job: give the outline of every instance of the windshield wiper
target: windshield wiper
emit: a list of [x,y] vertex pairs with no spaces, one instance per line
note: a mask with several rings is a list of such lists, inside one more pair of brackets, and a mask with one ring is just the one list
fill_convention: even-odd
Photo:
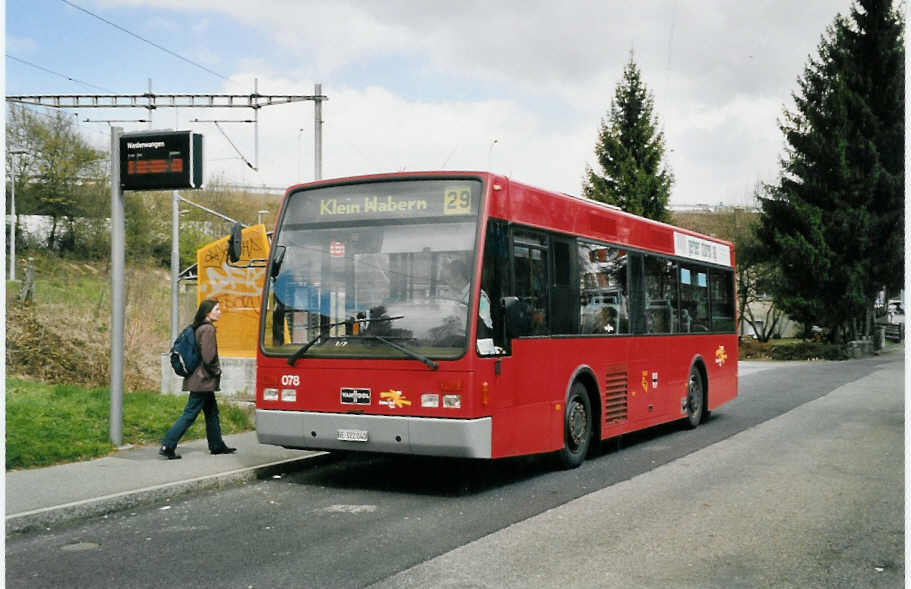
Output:
[[382,336],[381,335],[365,335],[353,336],[356,337],[377,340],[401,352],[407,356],[423,363],[433,370],[437,370],[439,365],[437,362],[422,354],[405,346],[401,345]]
[[356,322],[361,323],[370,321],[375,322],[386,322],[404,318],[404,316],[391,316],[372,319],[360,318],[353,318],[343,321],[328,324],[320,327],[320,333],[302,346],[291,355],[286,363],[293,367],[297,360],[301,358],[312,346],[317,344],[324,336],[323,329],[327,329]]
[[305,354],[309,348],[316,344],[323,336],[322,332],[315,337],[306,343],[292,354],[289,358],[287,362],[290,366],[294,366],[297,360]]

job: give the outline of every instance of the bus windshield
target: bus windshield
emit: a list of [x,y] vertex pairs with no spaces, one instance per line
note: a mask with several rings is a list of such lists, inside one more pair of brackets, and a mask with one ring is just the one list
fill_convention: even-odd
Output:
[[262,345],[266,354],[326,357],[445,358],[459,358],[466,349],[471,290],[470,281],[474,264],[481,182],[469,179],[359,183],[304,190],[290,195],[273,246],[273,258],[266,288],[266,306]]

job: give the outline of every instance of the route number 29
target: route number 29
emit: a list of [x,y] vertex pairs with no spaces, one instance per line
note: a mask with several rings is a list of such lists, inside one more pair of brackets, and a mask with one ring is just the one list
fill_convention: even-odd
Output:
[[454,186],[445,188],[444,197],[444,214],[449,215],[462,215],[471,213],[471,189],[467,186]]

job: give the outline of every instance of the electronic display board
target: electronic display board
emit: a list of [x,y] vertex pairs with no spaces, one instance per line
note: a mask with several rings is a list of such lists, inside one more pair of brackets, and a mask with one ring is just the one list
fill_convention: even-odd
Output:
[[168,132],[142,132],[123,134],[120,138],[120,181],[123,190],[158,190],[202,187],[202,135],[188,131],[172,131]]

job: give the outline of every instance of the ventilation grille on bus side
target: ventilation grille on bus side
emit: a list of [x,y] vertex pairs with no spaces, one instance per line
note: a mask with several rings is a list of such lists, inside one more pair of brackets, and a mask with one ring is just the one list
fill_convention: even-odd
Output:
[[616,372],[611,372],[606,375],[604,391],[604,424],[607,425],[625,422],[628,417],[628,375],[626,371],[620,371]]

